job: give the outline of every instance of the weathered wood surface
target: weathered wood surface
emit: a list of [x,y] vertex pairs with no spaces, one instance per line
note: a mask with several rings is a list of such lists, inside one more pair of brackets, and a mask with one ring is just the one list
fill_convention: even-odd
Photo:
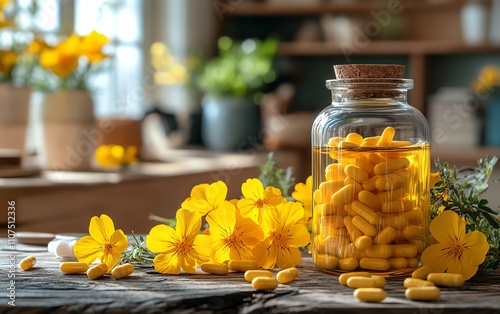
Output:
[[[415,302],[405,299],[402,278],[389,278],[385,289],[389,296],[380,304],[359,302],[352,295],[353,290],[339,284],[336,276],[323,273],[316,270],[310,257],[303,257],[299,278],[287,285],[281,285],[274,291],[257,292],[244,279],[242,273],[233,273],[223,276],[202,274],[170,276],[155,273],[153,268],[137,268],[132,276],[118,280],[108,276],[93,281],[88,279],[85,274],[63,275],[59,270],[60,261],[46,252],[12,252],[2,247],[0,254],[2,286],[0,313],[162,313],[166,312],[199,313],[369,313],[377,312],[382,313],[500,313],[500,270],[487,275],[477,276],[459,288],[442,288],[441,299],[430,302]],[[31,254],[39,258],[36,267],[25,272],[17,268],[15,272],[15,307],[8,305],[9,281],[9,260],[11,256],[16,255],[16,266],[22,258]]]

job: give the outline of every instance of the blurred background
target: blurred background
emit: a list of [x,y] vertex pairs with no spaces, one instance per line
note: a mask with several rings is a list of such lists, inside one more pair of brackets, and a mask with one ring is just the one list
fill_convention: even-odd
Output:
[[[397,63],[406,65],[405,77],[414,79],[415,87],[409,94],[409,103],[424,113],[430,123],[432,135],[432,157],[459,167],[474,167],[478,158],[500,154],[500,0],[148,0],[2,0],[0,20],[0,66],[2,81],[0,87],[0,205],[15,199],[20,230],[56,232],[86,232],[87,217],[106,212],[126,231],[146,232],[154,223],[147,219],[150,214],[171,217],[195,184],[223,180],[228,184],[230,197],[239,197],[240,185],[246,178],[259,176],[259,166],[272,150],[282,168],[293,167],[295,180],[304,182],[310,172],[310,128],[315,116],[330,103],[330,93],[325,87],[325,80],[334,78],[332,65],[350,63]],[[493,186],[486,196],[497,205],[500,201]]]

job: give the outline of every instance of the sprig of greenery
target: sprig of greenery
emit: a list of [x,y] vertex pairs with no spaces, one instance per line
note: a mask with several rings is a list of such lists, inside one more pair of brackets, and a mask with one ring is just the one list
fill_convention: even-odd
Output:
[[431,217],[432,219],[444,210],[452,210],[465,219],[467,232],[477,230],[484,233],[490,245],[490,249],[487,254],[485,262],[479,268],[485,270],[496,269],[500,264],[500,225],[499,214],[493,210],[488,205],[488,201],[479,196],[489,188],[489,180],[498,157],[488,158],[478,160],[478,167],[472,171],[469,169],[458,171],[455,167],[451,170],[445,161],[442,165],[439,160],[434,161],[439,173],[440,179],[431,190]]
[[276,160],[272,151],[267,156],[265,163],[259,166],[260,172],[259,179],[265,187],[272,186],[280,189],[284,197],[289,197],[289,192],[291,188],[295,185],[295,179],[293,176],[293,170],[290,166],[285,170],[279,168]]
[[132,236],[134,239],[135,243],[130,244],[130,248],[126,251],[122,253],[120,263],[135,263],[152,264],[156,254],[148,250],[145,245],[145,240],[143,236],[136,237],[132,231]]

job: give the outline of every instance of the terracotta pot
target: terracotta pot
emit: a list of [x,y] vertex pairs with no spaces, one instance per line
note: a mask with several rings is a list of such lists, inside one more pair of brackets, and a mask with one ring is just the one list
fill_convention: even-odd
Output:
[[80,171],[87,171],[91,170],[91,166],[97,144],[100,137],[99,132],[93,110],[93,102],[90,96],[86,91],[78,90],[70,90],[66,91],[60,91],[44,95],[42,106],[43,144],[43,148],[40,154],[40,162],[42,167],[47,170]]
[[24,152],[25,146],[27,125],[31,94],[31,89],[28,87],[17,87],[7,83],[2,83],[0,86],[0,148],[15,149],[21,154]]

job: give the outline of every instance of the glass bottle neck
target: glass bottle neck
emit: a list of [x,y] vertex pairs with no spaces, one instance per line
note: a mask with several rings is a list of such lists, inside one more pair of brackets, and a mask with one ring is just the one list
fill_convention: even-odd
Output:
[[376,101],[393,102],[407,102],[407,90],[364,90],[360,89],[354,90],[349,90],[334,89],[332,92],[332,101],[337,103],[357,101],[368,101],[372,102]]

